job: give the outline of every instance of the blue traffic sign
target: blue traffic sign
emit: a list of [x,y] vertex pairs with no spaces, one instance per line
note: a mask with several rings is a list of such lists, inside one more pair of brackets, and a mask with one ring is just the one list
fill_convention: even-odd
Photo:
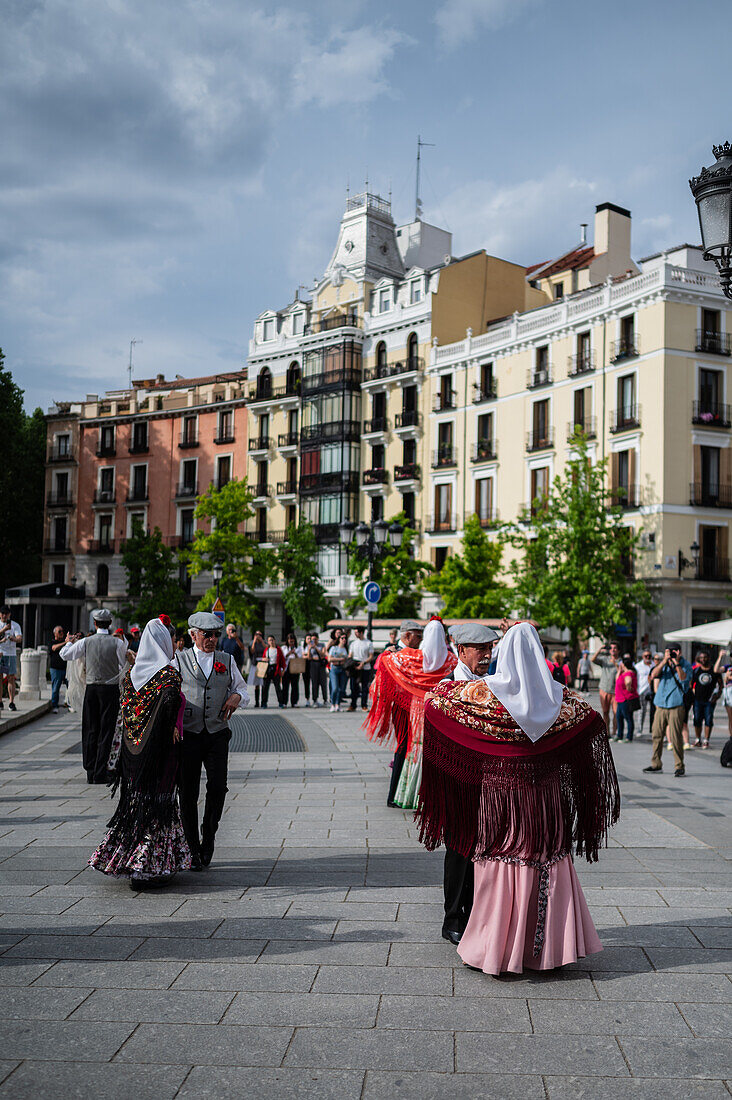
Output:
[[381,597],[381,589],[378,583],[373,581],[369,581],[364,585],[363,594],[367,603],[372,604],[378,604]]

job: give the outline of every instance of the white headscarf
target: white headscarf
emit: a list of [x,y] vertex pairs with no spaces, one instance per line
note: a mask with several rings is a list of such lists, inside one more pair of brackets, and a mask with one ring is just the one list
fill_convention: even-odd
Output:
[[172,663],[174,654],[173,643],[169,630],[160,619],[156,618],[148,622],[142,634],[135,662],[130,675],[133,686],[137,692],[159,671]]
[[507,631],[501,643],[496,672],[485,678],[489,688],[532,742],[538,741],[554,723],[560,711],[563,695],[563,687],[551,677],[544,656],[543,649],[536,629],[528,623],[520,623]]

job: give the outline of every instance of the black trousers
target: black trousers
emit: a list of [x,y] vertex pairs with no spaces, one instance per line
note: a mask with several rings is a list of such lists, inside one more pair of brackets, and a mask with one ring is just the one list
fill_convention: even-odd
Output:
[[90,780],[101,782],[105,781],[107,776],[107,764],[110,753],[120,700],[119,688],[117,684],[87,684],[85,691],[82,712],[82,749],[83,765]]
[[274,685],[278,704],[282,704],[283,700],[282,693],[281,680],[281,676],[275,676],[274,666],[270,665],[267,671],[262,687],[262,707],[267,707],[269,695],[270,687],[273,683]]
[[300,674],[286,671],[283,676],[282,685],[283,701],[286,706],[289,700],[291,706],[295,707],[299,700],[299,688]]
[[309,663],[310,681],[312,698],[313,705],[318,701],[318,690],[322,692],[323,703],[327,702],[328,697],[327,674],[325,663],[321,661],[311,660]]
[[222,814],[227,792],[227,772],[230,731],[225,729],[214,733],[185,733],[181,743],[180,804],[182,822],[187,842],[193,854],[200,852],[201,838],[199,834],[198,803],[202,766],[206,771],[206,798],[201,832],[204,841],[213,841]]
[[393,805],[405,759],[408,746],[408,715],[400,713],[395,719],[395,731],[398,738],[398,745],[393,758],[390,785],[387,800],[387,805]]
[[461,933],[465,930],[473,904],[474,882],[474,869],[472,860],[461,855],[447,847],[444,863],[444,901],[445,915],[443,923],[443,932],[456,931]]

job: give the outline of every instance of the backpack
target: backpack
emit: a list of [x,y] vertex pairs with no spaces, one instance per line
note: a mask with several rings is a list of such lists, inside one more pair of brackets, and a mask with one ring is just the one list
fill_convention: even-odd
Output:
[[720,763],[722,767],[728,767],[732,768],[732,737],[728,738],[723,747],[720,758]]
[[552,678],[559,683],[564,686],[566,686],[566,679],[564,671],[561,666],[554,666],[551,671]]

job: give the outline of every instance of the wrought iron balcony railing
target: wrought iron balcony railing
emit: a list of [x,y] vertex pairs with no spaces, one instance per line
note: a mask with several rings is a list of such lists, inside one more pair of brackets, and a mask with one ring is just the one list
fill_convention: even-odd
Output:
[[472,400],[474,404],[480,403],[495,399],[497,396],[497,387],[496,380],[492,379],[485,387],[478,383],[473,384],[474,395]]
[[416,409],[407,409],[395,415],[395,430],[405,429],[412,427],[419,427],[421,420],[420,412]]
[[477,462],[495,460],[497,456],[497,450],[495,441],[491,439],[480,439],[472,445],[471,456],[471,462]]
[[635,485],[621,486],[619,485],[610,487],[609,498],[608,502],[611,507],[619,507],[625,509],[632,509],[640,507],[642,500],[641,485]]
[[695,351],[700,352],[721,355],[728,357],[731,355],[730,334],[696,329],[696,342]]
[[440,445],[433,453],[432,468],[438,468],[448,466],[452,466],[456,464],[456,457],[453,445]]
[[421,471],[419,465],[415,463],[410,463],[394,467],[394,482],[401,481],[419,479]]
[[636,404],[632,404],[613,410],[611,414],[610,431],[613,434],[624,431],[636,429],[640,428],[640,418],[641,410],[640,406]]
[[690,486],[690,503],[697,506],[721,508],[732,508],[732,485],[709,482],[692,482]]
[[596,418],[592,416],[587,416],[583,418],[570,420],[567,424],[567,437],[570,438],[577,432],[581,433],[588,439],[595,439],[597,434],[596,422]]
[[388,470],[382,467],[377,467],[363,471],[363,485],[374,485],[385,484],[388,480]]
[[639,341],[637,335],[624,337],[613,342],[611,354],[611,361],[616,362],[639,356]]
[[579,353],[569,356],[568,361],[568,373],[569,377],[574,377],[594,372],[595,368],[595,354],[593,350],[592,352]]
[[385,417],[376,417],[366,420],[365,419],[363,428],[364,434],[369,434],[384,433],[388,431],[389,427],[389,420]]
[[551,366],[542,368],[533,368],[527,372],[527,380],[526,387],[530,390],[541,388],[552,384],[553,378]]
[[707,427],[729,429],[732,423],[730,412],[730,405],[704,399],[693,402],[692,419],[693,424]]
[[540,431],[528,431],[526,438],[526,449],[529,453],[553,448],[554,444],[554,429],[550,427]]

